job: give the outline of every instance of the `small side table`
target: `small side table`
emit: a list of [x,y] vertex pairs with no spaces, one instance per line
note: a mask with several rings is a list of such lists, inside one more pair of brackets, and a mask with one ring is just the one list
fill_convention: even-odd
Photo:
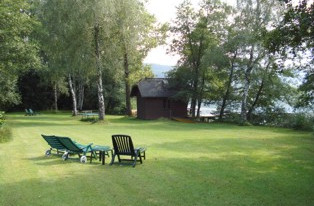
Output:
[[[113,155],[113,151],[110,146],[106,146],[94,145],[96,146],[92,146],[92,152],[95,152],[97,156],[97,151],[99,156],[99,161],[102,161],[102,165],[106,164],[105,163],[105,156],[107,155],[109,158],[109,150],[111,153],[111,155]],[[90,164],[92,161],[92,157],[93,153],[91,153]]]

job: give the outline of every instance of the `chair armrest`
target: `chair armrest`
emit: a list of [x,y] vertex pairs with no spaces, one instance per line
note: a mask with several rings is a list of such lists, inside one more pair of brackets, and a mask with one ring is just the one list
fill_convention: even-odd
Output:
[[134,149],[137,151],[143,152],[146,151],[147,148],[143,147],[138,147]]

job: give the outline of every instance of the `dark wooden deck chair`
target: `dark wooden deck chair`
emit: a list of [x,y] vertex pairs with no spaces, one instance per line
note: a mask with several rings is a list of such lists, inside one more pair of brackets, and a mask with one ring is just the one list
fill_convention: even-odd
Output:
[[[58,137],[58,141],[65,147],[66,151],[62,156],[62,159],[67,160],[69,155],[69,153],[76,154],[78,154],[79,158],[82,163],[86,163],[87,159],[86,155],[89,151],[91,154],[91,158],[93,153],[91,145],[94,143],[91,143],[87,145],[83,145],[71,140],[71,138],[67,137]],[[82,156],[80,155],[83,154]]]
[[48,149],[45,153],[46,156],[50,156],[52,150],[56,150],[57,154],[66,152],[66,148],[62,145],[58,139],[59,138],[53,135],[42,135],[44,134],[40,135],[44,138],[50,147],[50,149]]
[[[134,148],[132,140],[130,136],[126,135],[112,135],[112,139],[114,151],[114,153],[112,157],[111,165],[113,164],[116,156],[118,157],[118,161],[121,162],[122,160],[127,161],[133,161],[132,166],[135,167],[137,160],[138,162],[139,160],[142,165],[142,156],[145,160],[146,158],[146,157],[145,153],[146,149],[141,147],[139,148]],[[121,160],[120,155],[126,156],[130,156],[132,158],[130,159],[122,159]]]

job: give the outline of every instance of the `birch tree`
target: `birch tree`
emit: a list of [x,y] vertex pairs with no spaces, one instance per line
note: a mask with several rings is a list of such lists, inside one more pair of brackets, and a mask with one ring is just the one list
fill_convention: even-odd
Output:
[[116,23],[116,27],[118,32],[118,40],[121,54],[122,65],[124,72],[125,95],[126,109],[126,114],[131,115],[130,86],[131,82],[130,78],[132,74],[136,73],[144,68],[142,62],[149,50],[155,47],[159,44],[163,42],[164,36],[164,26],[156,24],[154,16],[150,15],[146,10],[143,3],[138,0],[118,0],[115,3],[116,18],[115,16]]

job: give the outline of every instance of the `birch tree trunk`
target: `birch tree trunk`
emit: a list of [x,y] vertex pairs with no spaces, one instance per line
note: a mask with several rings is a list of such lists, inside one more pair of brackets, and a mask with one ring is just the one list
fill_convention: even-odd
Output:
[[54,93],[54,109],[56,113],[58,110],[58,96],[57,83],[54,83],[54,89],[53,87]]
[[197,114],[197,118],[200,118],[201,108],[201,104],[202,106],[204,92],[205,82],[205,70],[203,70],[201,82],[201,86],[198,99],[198,105]]
[[247,67],[245,71],[245,81],[243,91],[242,101],[241,106],[241,119],[242,123],[246,122],[247,120],[247,102],[248,94],[250,86],[251,73],[253,69],[253,65],[254,51],[255,46],[253,44],[251,47],[250,54],[249,63],[248,61]]
[[78,112],[77,111],[77,105],[76,94],[72,79],[71,74],[69,74],[68,77],[69,85],[72,98],[73,108],[72,114],[73,116],[77,116]]
[[105,108],[103,92],[102,76],[101,59],[99,48],[99,26],[97,23],[94,27],[94,34],[95,48],[96,64],[98,72],[97,77],[98,98],[98,104],[99,120],[104,120],[105,116]]

